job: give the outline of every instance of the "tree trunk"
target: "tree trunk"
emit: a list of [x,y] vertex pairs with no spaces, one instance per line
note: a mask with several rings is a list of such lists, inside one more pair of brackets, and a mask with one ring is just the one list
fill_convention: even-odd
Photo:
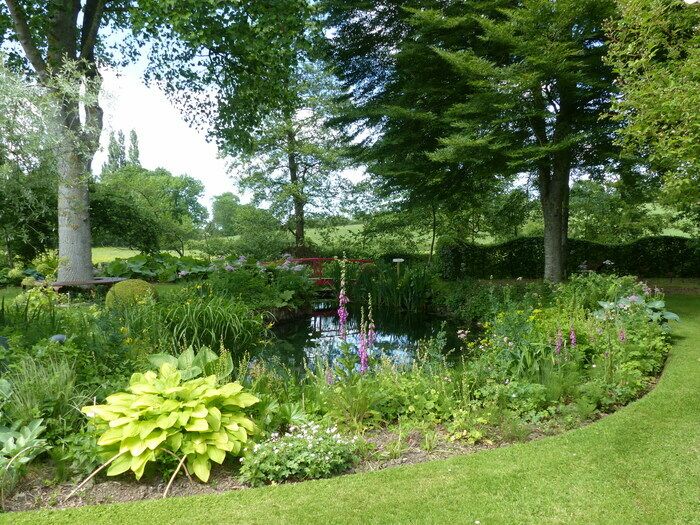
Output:
[[93,278],[93,271],[91,247],[91,235],[89,213],[88,174],[85,168],[86,162],[69,130],[64,130],[64,137],[62,141],[62,151],[58,158],[59,181],[58,194],[58,221],[59,257],[58,280],[64,282],[73,282],[89,280]]
[[563,282],[566,278],[566,264],[568,231],[569,169],[567,163],[555,161],[553,171],[540,172],[540,198],[544,221],[544,279],[556,283]]
[[294,132],[290,131],[287,136],[288,148],[287,152],[290,181],[293,187],[292,197],[293,201],[295,226],[294,230],[295,240],[295,244],[297,247],[305,245],[305,220],[304,209],[305,203],[302,194],[302,189],[300,185],[299,169],[297,160],[296,149],[296,142]]
[[[82,89],[93,90],[96,96],[100,86],[94,51],[103,17],[106,0],[64,0],[48,2],[49,6],[45,19],[38,24],[43,32],[40,40],[45,42],[45,50],[34,41],[30,19],[21,3],[16,0],[5,0],[18,41],[42,84],[56,94],[56,100],[61,112],[61,137],[58,155],[59,186],[58,191],[59,280],[71,282],[88,280],[93,277],[89,212],[88,181],[91,161],[97,149],[102,125],[102,112],[97,101],[85,104],[85,128],[80,121],[80,96],[76,93],[67,93],[53,83],[56,77],[64,73],[65,66],[73,62],[80,64],[82,80],[87,81],[91,86],[83,84]],[[36,17],[45,16],[32,13]]]

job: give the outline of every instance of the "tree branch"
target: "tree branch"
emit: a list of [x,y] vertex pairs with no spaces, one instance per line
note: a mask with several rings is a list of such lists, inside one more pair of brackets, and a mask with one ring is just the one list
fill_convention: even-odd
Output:
[[15,0],[4,0],[8,7],[18,39],[29,61],[39,77],[43,82],[48,76],[45,62],[41,55],[38,48],[34,43],[32,39],[30,29],[25,14]]
[[101,22],[105,4],[105,0],[87,0],[84,8],[83,21],[81,33],[80,58],[92,62],[94,59],[94,49],[96,42],[99,29]]

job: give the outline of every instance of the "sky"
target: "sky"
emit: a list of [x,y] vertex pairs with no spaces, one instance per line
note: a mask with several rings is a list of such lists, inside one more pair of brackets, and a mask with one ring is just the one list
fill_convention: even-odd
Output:
[[235,191],[234,183],[227,169],[227,162],[219,157],[216,145],[207,141],[204,131],[190,128],[178,110],[156,86],[147,86],[143,83],[140,72],[134,67],[118,73],[112,70],[104,70],[101,101],[104,112],[104,128],[101,140],[101,150],[96,154],[93,166],[94,171],[98,173],[106,159],[110,131],[122,130],[127,138],[131,129],[135,129],[139,140],[141,164],[147,169],[164,168],[176,175],[186,174],[201,180],[206,188],[203,203],[209,207],[213,196],[228,191]]
[[[189,175],[203,182],[205,189],[202,203],[210,209],[213,196],[226,192],[238,193],[242,202],[249,202],[250,196],[237,191],[232,176],[227,167],[227,160],[219,158],[216,144],[207,141],[205,131],[192,128],[187,124],[177,108],[169,101],[164,92],[154,85],[145,85],[142,79],[144,62],[142,61],[118,72],[113,70],[102,70],[103,80],[100,100],[104,113],[104,125],[101,140],[101,148],[95,156],[93,167],[94,173],[99,173],[106,160],[110,132],[122,130],[128,142],[129,133],[133,128],[138,135],[141,165],[148,169],[164,168],[176,175]],[[344,170],[343,175],[355,183],[364,177],[364,168]]]

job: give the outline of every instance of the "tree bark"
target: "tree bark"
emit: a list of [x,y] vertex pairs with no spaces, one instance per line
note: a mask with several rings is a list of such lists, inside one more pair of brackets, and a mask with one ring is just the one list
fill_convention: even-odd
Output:
[[295,244],[297,247],[305,245],[305,220],[304,209],[305,203],[301,193],[299,171],[296,150],[296,139],[293,131],[289,131],[287,137],[287,145],[288,165],[290,181],[294,187],[292,195],[294,211],[294,218],[295,226],[294,230],[295,240]]
[[568,170],[565,175],[555,170],[551,175],[540,174],[540,198],[544,221],[544,254],[545,258],[544,269],[544,279],[556,283],[564,281],[566,277],[566,262],[568,227],[568,208],[564,204],[568,199]]
[[89,280],[93,278],[93,271],[91,247],[91,233],[89,215],[89,198],[87,173],[85,169],[85,159],[76,145],[69,131],[65,130],[62,142],[63,150],[58,157],[59,180],[58,195],[58,221],[59,257],[58,280],[62,282],[76,282]]
[[[84,81],[93,84],[86,88],[99,91],[99,74],[95,61],[94,51],[105,5],[105,0],[86,0],[85,4],[71,0],[52,2],[47,16],[46,55],[42,56],[41,47],[34,42],[27,16],[20,3],[15,0],[5,0],[21,47],[43,85],[55,92],[57,104],[61,110],[60,150],[58,156],[59,183],[58,192],[59,280],[69,282],[92,280],[93,274],[90,227],[88,182],[91,161],[99,145],[99,137],[102,127],[102,111],[97,101],[85,105],[86,122],[84,126],[80,121],[78,94],[61,93],[52,86],[52,76],[61,74],[65,65],[71,61],[79,61]],[[82,8],[82,28],[77,28]]]
[[[545,120],[541,118],[533,119],[533,132],[540,145],[561,146],[547,157],[540,160],[538,167],[540,197],[544,222],[544,279],[556,283],[563,282],[566,278],[566,262],[568,250],[569,184],[572,162],[572,152],[570,146],[563,146],[562,143],[567,140],[572,132],[572,120],[575,110],[568,97],[573,87],[557,82],[559,98],[551,142],[547,137]],[[536,106],[544,115],[547,104],[544,99],[541,86],[532,93]]]

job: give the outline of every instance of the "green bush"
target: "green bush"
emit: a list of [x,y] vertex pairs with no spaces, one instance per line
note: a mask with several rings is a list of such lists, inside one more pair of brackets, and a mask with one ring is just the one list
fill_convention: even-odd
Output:
[[215,375],[183,382],[180,372],[169,364],[164,364],[158,373],[151,372],[133,374],[127,391],[108,396],[105,405],[92,405],[83,407],[82,411],[94,420],[102,433],[98,441],[106,459],[112,460],[106,475],[113,476],[131,470],[139,480],[148,463],[164,459],[169,452],[187,461],[187,467],[203,482],[208,482],[212,461],[222,464],[228,454],[239,455],[250,434],[255,431],[255,426],[243,410],[259,401],[256,397],[245,392],[239,383],[227,383],[219,388]]
[[154,255],[140,254],[127,259],[117,259],[102,266],[103,275],[114,277],[138,278],[150,281],[165,282],[173,282],[184,279],[201,278],[207,275],[214,269],[205,261],[190,257],[178,257],[165,253]]
[[81,418],[77,408],[85,401],[85,396],[78,385],[75,370],[65,359],[53,358],[39,360],[30,356],[24,356],[4,377],[10,385],[11,392],[3,407],[4,415],[8,420],[21,425],[26,424],[35,419],[43,418],[46,429],[46,439],[52,443],[74,431],[79,425]]
[[208,295],[203,297],[193,297],[160,305],[157,309],[158,327],[146,327],[150,330],[157,329],[153,334],[157,339],[163,336],[163,329],[173,341],[173,348],[202,347],[216,348],[221,345],[239,355],[249,351],[267,335],[267,330],[263,315],[252,310],[247,304],[222,297]]
[[105,305],[110,308],[120,305],[127,305],[157,299],[157,291],[152,285],[145,281],[140,279],[128,279],[128,280],[117,283],[110,289],[105,298]]
[[59,263],[58,250],[48,250],[36,256],[32,261],[32,267],[45,278],[46,281],[54,281],[57,275]]
[[[641,239],[632,243],[619,245],[605,245],[577,239],[569,239],[566,271],[570,274],[583,269],[598,271],[613,271],[619,274],[629,274],[645,277],[700,277],[700,245],[696,240],[678,237],[661,236]],[[478,278],[541,278],[544,266],[544,247],[542,237],[516,239],[502,244],[492,245],[481,245],[465,243],[448,238],[441,238],[438,244],[439,268],[443,278],[451,280],[468,276]]]
[[308,423],[291,429],[286,434],[279,436],[275,434],[263,443],[254,445],[242,459],[241,478],[244,482],[256,485],[292,480],[296,481],[329,477],[347,470],[358,460],[359,443],[356,438],[346,438],[339,434],[335,427],[325,428],[316,423]]

